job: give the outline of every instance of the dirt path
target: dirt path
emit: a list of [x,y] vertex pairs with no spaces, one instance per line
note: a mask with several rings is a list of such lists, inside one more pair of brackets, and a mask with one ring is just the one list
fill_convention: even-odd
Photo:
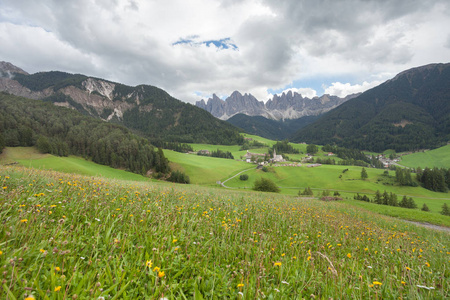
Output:
[[410,220],[401,219],[402,221],[413,224],[419,226],[432,229],[446,232],[450,234],[450,227],[436,225],[424,222],[408,221]]
[[253,167],[242,171],[231,177],[220,183],[223,187],[231,189],[234,189],[231,187],[229,187],[225,185],[226,182],[241,174],[245,172],[256,168],[257,167]]

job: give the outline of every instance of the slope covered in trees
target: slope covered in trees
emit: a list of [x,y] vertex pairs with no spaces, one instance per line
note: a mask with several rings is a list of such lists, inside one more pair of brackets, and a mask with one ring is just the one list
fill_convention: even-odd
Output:
[[250,116],[243,114],[237,114],[227,120],[227,122],[243,130],[247,133],[260,136],[266,138],[276,140],[282,140],[286,139],[292,135],[298,130],[314,122],[319,117],[315,116],[307,116],[297,119],[289,119],[277,121],[278,120],[273,120],[260,116]]
[[74,110],[55,106],[38,100],[32,100],[18,97],[4,93],[0,93],[0,140],[4,146],[37,146],[42,153],[50,153],[61,156],[66,156],[70,154],[81,156],[100,164],[126,169],[135,173],[146,174],[148,170],[152,169],[157,172],[165,173],[169,171],[168,162],[161,150],[156,149],[145,139],[132,134],[129,130],[120,125],[108,123],[85,116]]
[[237,128],[224,121],[218,120],[206,111],[190,104],[179,101],[163,90],[149,85],[141,85],[133,87],[83,75],[52,71],[36,73],[31,75],[23,74],[15,74],[14,80],[24,87],[30,90],[30,98],[41,99],[73,108],[86,115],[122,124],[142,136],[150,139],[155,143],[170,142],[189,143],[230,144],[242,144],[243,140]]
[[298,131],[291,139],[293,141],[320,144],[335,144],[349,148],[355,148],[380,152],[387,149],[393,149],[399,151],[434,148],[446,143],[450,137],[450,64],[432,64],[402,72],[392,79],[370,90],[332,110],[310,125]]

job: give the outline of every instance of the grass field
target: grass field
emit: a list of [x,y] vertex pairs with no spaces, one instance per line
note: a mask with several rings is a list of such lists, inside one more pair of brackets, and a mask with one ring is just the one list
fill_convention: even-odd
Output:
[[[402,196],[406,195],[413,198],[419,209],[412,210],[403,208],[382,207],[375,204],[362,204],[358,201],[351,200],[349,203],[371,209],[380,213],[387,215],[404,218],[410,220],[442,225],[450,227],[450,218],[440,215],[444,202],[450,205],[450,194],[433,192],[421,187],[403,187],[394,185],[393,176],[396,176],[392,170],[389,177],[382,176],[384,170],[374,169],[366,169],[369,177],[366,181],[360,179],[361,167],[322,165],[322,167],[308,168],[304,166],[300,167],[275,167],[269,168],[269,173],[254,169],[245,172],[250,178],[246,181],[241,181],[238,176],[226,182],[226,185],[233,188],[250,190],[253,186],[255,181],[261,177],[268,178],[275,182],[281,189],[281,193],[289,195],[297,195],[298,192],[308,186],[312,188],[317,196],[323,191],[328,190],[332,192],[337,191],[345,198],[352,199],[356,193],[367,194],[370,198],[378,190],[381,192],[396,193],[400,201]],[[426,213],[419,210],[425,202],[430,209],[430,212]],[[344,169],[349,169],[344,173],[342,173]]]
[[147,181],[151,179],[137,174],[116,169],[106,166],[97,164],[75,156],[63,157],[59,157],[48,154],[40,154],[35,148],[29,147],[16,147],[12,148],[5,148],[3,152],[0,156],[0,164],[6,164],[16,162],[23,166],[36,168],[39,169],[50,169],[61,172],[78,174],[90,176],[100,176],[105,178],[138,181]]
[[186,173],[190,178],[192,183],[206,185],[217,185],[216,181],[222,181],[236,174],[238,172],[253,167],[253,165],[240,161],[228,159],[223,159],[203,156],[199,156],[194,154],[186,154],[164,149],[164,155],[172,162],[171,165],[174,169],[180,170]]
[[96,179],[75,175],[11,166],[0,166],[0,217],[3,223],[0,232],[0,272],[2,276],[0,299],[24,299],[32,295],[37,299],[300,299],[448,299],[450,295],[450,235],[405,223],[344,202],[326,202],[283,195],[239,192],[200,187],[148,182],[135,183]]
[[417,168],[418,167],[424,168],[426,167],[435,168],[433,167],[444,168],[450,168],[450,145],[446,145],[446,146],[436,149],[423,152],[419,152],[403,156],[399,164],[404,166]]

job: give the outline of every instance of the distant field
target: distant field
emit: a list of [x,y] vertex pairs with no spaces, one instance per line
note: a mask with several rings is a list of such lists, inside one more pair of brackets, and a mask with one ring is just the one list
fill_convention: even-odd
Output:
[[50,169],[61,172],[92,176],[101,176],[107,178],[114,179],[138,181],[147,181],[151,179],[134,173],[116,169],[106,166],[97,164],[79,157],[72,156],[66,157],[59,157],[48,154],[40,154],[35,148],[29,147],[7,147],[0,156],[0,164],[6,164],[16,162],[26,167],[30,167],[38,169]]
[[216,181],[222,181],[232,176],[242,170],[254,167],[254,165],[243,162],[230,159],[225,159],[202,156],[200,156],[193,154],[186,154],[164,149],[165,156],[172,162],[172,166],[174,169],[178,169],[186,173],[190,178],[192,183],[206,185],[216,185]]
[[[281,189],[281,194],[295,195],[306,187],[311,187],[317,197],[323,190],[328,190],[332,193],[338,190],[344,198],[352,199],[356,193],[365,194],[372,198],[377,190],[381,192],[385,191],[395,193],[398,197],[399,202],[404,194],[411,198],[412,196],[419,209],[425,202],[432,212],[426,213],[417,210],[410,210],[402,208],[395,208],[366,203],[361,204],[360,201],[353,201],[350,203],[360,206],[388,215],[407,218],[407,219],[421,221],[425,218],[430,222],[450,226],[450,218],[444,217],[439,214],[444,203],[450,204],[450,194],[433,192],[421,187],[404,187],[393,185],[393,181],[394,172],[390,170],[390,177],[382,176],[383,170],[366,168],[369,178],[364,181],[360,179],[361,168],[352,166],[340,166],[322,165],[321,167],[309,168],[305,166],[299,167],[277,167],[269,168],[269,172],[264,172],[261,170],[250,170],[245,172],[250,178],[246,181],[241,181],[238,176],[226,182],[226,185],[233,188],[251,190],[255,181],[261,177],[268,178],[275,182]],[[436,220],[430,220],[431,215],[435,216]],[[344,173],[341,172],[345,169],[349,170]]]
[[421,168],[428,167],[432,168],[437,167],[450,168],[450,144],[445,146],[437,149],[431,150],[424,152],[419,152],[403,156],[399,164],[409,167],[423,167]]

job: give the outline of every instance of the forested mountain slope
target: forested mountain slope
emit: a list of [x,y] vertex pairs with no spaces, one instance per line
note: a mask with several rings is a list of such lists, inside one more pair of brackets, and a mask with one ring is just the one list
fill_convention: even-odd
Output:
[[129,129],[117,124],[112,124],[83,115],[72,109],[57,107],[52,104],[37,100],[28,99],[0,92],[0,150],[7,146],[37,146],[42,153],[50,153],[61,156],[66,156],[70,154],[81,156],[97,163],[127,170],[144,175],[150,170],[162,173],[169,172],[168,162],[162,151],[153,147],[148,140],[133,134]]
[[140,135],[150,139],[154,142],[158,141],[207,143],[214,144],[237,144],[243,141],[236,127],[217,119],[202,109],[175,99],[162,89],[148,85],[141,85],[134,87],[77,74],[72,74],[56,71],[35,73],[31,75],[25,73],[16,73],[9,71],[0,73],[4,76],[0,80],[0,91],[4,91],[15,95],[52,102],[59,106],[74,108],[84,114],[121,124],[133,130]]
[[274,140],[283,140],[288,138],[298,130],[310,124],[319,117],[317,116],[305,116],[298,119],[274,120],[259,116],[250,116],[243,114],[237,114],[226,121],[241,129],[247,133]]
[[450,64],[432,64],[402,72],[395,77],[328,112],[312,124],[300,130],[291,137],[291,141],[321,144],[336,144],[342,146],[374,151],[382,151],[386,149],[393,149],[400,151],[430,148],[434,148],[444,144],[450,139]]

